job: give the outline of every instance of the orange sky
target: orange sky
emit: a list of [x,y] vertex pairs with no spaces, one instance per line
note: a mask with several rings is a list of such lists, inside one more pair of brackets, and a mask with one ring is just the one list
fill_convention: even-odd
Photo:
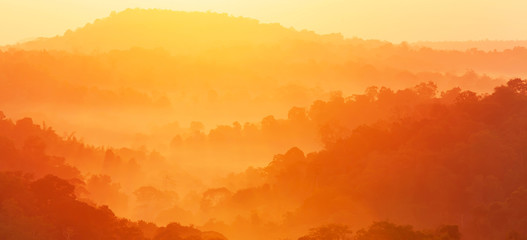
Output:
[[313,30],[322,33],[340,32],[349,37],[371,38],[394,41],[443,40],[480,40],[484,39],[501,40],[527,40],[527,18],[522,18],[527,7],[527,1],[521,0],[462,0],[335,0],[225,0],[221,1],[205,0],[184,1],[180,0],[152,0],[148,1],[130,0],[93,0],[89,1],[71,0],[0,0],[0,44],[6,44],[41,36],[52,36],[63,33],[66,29],[79,27],[98,18],[105,17],[112,11],[118,11],[128,8],[163,8],[176,10],[225,12],[238,16],[252,17],[265,22],[278,22],[288,27]]

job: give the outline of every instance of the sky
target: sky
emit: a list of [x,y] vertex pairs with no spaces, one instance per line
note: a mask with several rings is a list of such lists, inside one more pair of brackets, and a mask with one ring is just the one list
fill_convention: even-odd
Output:
[[350,0],[226,0],[219,1],[207,0],[150,0],[146,1],[130,0],[0,0],[0,45],[10,44],[39,37],[48,37],[63,34],[66,30],[80,27],[99,18],[107,17],[112,11],[119,11],[129,8],[157,8],[190,11],[210,11],[254,18],[264,22],[279,23],[287,27],[312,30],[318,33],[341,33],[347,37],[356,37],[385,40],[394,42],[409,41],[426,41],[500,40],[527,40],[527,18],[523,17],[527,8],[527,1],[523,0]]

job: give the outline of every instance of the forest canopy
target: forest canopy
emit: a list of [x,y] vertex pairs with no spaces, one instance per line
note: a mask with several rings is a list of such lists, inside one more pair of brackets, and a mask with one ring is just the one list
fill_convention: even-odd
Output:
[[0,47],[0,239],[21,240],[29,239],[232,240],[461,240],[527,239],[527,81],[522,78],[526,73],[527,49],[509,42],[484,41],[476,43],[482,48],[443,49],[439,46],[468,46],[474,42],[412,44],[344,37],[340,34],[323,34],[260,22],[254,19],[209,12],[188,12],[154,9],[126,9],[53,37],[41,38]]

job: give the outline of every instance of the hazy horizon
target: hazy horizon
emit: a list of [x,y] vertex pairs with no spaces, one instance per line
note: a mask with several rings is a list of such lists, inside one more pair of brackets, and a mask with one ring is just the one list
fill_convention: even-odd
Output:
[[[292,27],[298,30],[309,30],[321,34],[340,33],[347,38],[354,37],[389,41],[394,43],[407,42],[432,41],[527,40],[527,21],[514,16],[520,16],[527,5],[526,1],[510,0],[502,1],[498,4],[491,1],[458,1],[424,2],[416,0],[392,1],[387,0],[365,1],[342,1],[338,0],[326,1],[319,0],[282,2],[278,1],[241,1],[237,0],[221,1],[199,0],[193,2],[157,0],[147,2],[118,0],[110,1],[66,1],[56,0],[43,2],[27,0],[0,2],[0,45],[14,44],[24,40],[61,35],[67,30],[73,30],[91,22],[95,19],[106,17],[113,11],[121,11],[128,8],[152,8],[182,11],[192,11],[226,13],[232,15],[253,18],[265,23],[279,23],[288,28]],[[62,9],[60,15],[55,12],[56,8]],[[485,27],[475,29],[476,25]]]

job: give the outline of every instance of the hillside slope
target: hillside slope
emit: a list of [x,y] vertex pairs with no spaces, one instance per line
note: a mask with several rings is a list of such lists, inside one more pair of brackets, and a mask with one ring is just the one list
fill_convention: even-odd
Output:
[[195,12],[187,12],[152,9],[128,9],[118,13],[113,13],[108,17],[97,20],[73,31],[67,30],[64,35],[51,38],[43,38],[28,42],[18,46],[25,49],[48,49],[73,51],[89,53],[93,51],[105,52],[111,50],[125,50],[133,47],[154,48],[162,48],[170,50],[175,53],[196,53],[193,51],[207,51],[206,47],[270,44],[291,40],[318,41],[340,43],[344,40],[341,35],[322,36],[305,30],[301,32],[283,27],[279,24],[263,24],[254,19],[239,17],[233,17],[226,14]]

